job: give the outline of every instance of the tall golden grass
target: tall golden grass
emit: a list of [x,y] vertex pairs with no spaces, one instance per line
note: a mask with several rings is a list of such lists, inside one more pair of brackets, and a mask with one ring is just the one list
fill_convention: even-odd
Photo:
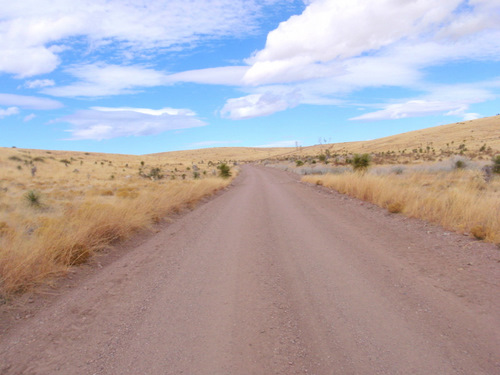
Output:
[[184,207],[194,205],[201,199],[226,186],[230,181],[217,178],[210,178],[202,180],[182,181],[170,181],[164,184],[140,189],[140,195],[119,194],[120,191],[138,191],[134,189],[119,189],[116,196],[99,196],[86,198],[80,202],[66,204],[62,212],[56,213],[40,208],[33,208],[28,218],[17,217],[18,222],[3,222],[3,234],[0,238],[0,273],[1,277],[0,294],[7,295],[28,289],[66,271],[69,266],[84,262],[94,253],[106,247],[115,241],[125,239],[139,230],[147,228],[170,213],[178,211]]
[[[177,163],[171,164],[166,159],[139,156],[74,153],[70,152],[0,149],[0,167],[2,174],[0,181],[0,298],[32,288],[66,272],[70,266],[84,262],[96,252],[143,229],[149,228],[169,214],[194,205],[201,199],[228,185],[230,181],[212,176],[215,166],[208,167],[205,163],[199,167],[199,179],[194,179],[193,166]],[[165,177],[159,181],[147,178],[140,171],[148,172],[153,168],[160,168]],[[32,191],[39,204],[29,204],[26,194]],[[38,168],[34,177],[30,174],[34,164]],[[72,162],[67,166],[61,162],[63,158]]]
[[463,170],[456,170],[449,172],[412,172],[400,175],[387,175],[383,176],[355,173],[348,173],[336,175],[310,176],[303,177],[303,181],[320,184],[356,198],[370,202],[387,209],[392,212],[401,212],[408,216],[423,219],[440,225],[448,229],[464,233],[470,233],[479,239],[483,239],[489,242],[500,244],[500,178],[497,177],[488,183],[484,181],[481,171]]

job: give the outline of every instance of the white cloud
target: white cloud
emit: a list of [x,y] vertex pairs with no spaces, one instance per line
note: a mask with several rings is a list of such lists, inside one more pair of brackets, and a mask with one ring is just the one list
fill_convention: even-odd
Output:
[[446,112],[449,115],[453,115],[459,113],[463,113],[468,107],[461,103],[451,102],[430,101],[424,100],[412,100],[402,103],[392,104],[388,105],[385,109],[361,115],[350,119],[351,120],[359,120],[372,121],[377,120],[400,119],[404,118],[422,116],[442,114]]
[[92,52],[106,49],[107,53],[122,57],[149,54],[155,55],[167,49],[174,48],[178,49],[191,48],[202,40],[226,37],[236,37],[255,32],[258,27],[258,19],[264,7],[284,0],[192,0],[145,1],[122,0],[24,0],[20,1],[1,2],[2,23],[0,29],[0,71],[14,74],[20,78],[52,72],[61,62],[59,55],[60,51],[88,46],[88,51]]
[[471,117],[478,114],[470,113],[466,113],[470,105],[494,99],[496,97],[489,89],[499,84],[495,81],[486,81],[473,84],[438,85],[426,87],[429,91],[426,95],[416,98],[404,100],[399,103],[391,103],[371,105],[366,105],[366,107],[378,107],[383,109],[365,114],[349,119],[352,120],[361,120],[365,121],[398,119],[431,115],[441,115],[450,116]]
[[44,80],[39,80],[27,81],[24,86],[27,88],[31,89],[35,89],[40,88],[54,86],[55,84],[55,82],[53,80],[49,79],[42,79]]
[[478,119],[482,117],[480,114],[476,113],[465,113],[464,118],[463,116],[463,121],[466,121]]
[[90,109],[105,112],[135,112],[149,115],[154,116],[160,116],[164,114],[172,115],[177,116],[175,115],[190,116],[195,116],[196,113],[188,109],[177,109],[168,107],[156,110],[154,109],[143,108],[121,107],[93,107]]
[[311,2],[301,15],[293,16],[269,33],[265,47],[246,61],[251,65],[243,80],[248,85],[257,85],[300,81],[324,77],[355,86],[388,85],[410,83],[421,76],[419,69],[459,59],[469,60],[500,59],[500,5],[498,1],[470,0],[468,6],[461,8],[462,0],[445,0],[437,2],[432,0],[410,1],[378,0],[317,0]]
[[53,53],[44,47],[11,47],[3,45],[0,39],[0,49],[2,52],[0,55],[0,73],[3,72],[13,74],[18,78],[23,78],[48,73],[52,72],[60,64],[60,59]]
[[51,99],[44,98],[31,96],[27,96],[11,94],[4,94],[0,93],[0,105],[11,106],[16,106],[21,108],[39,110],[44,110],[57,109],[63,107],[62,103]]
[[228,66],[226,67],[222,67],[194,70],[171,74],[166,77],[165,81],[169,83],[184,82],[190,82],[204,84],[210,84],[229,85],[233,86],[242,84],[243,77],[249,68],[248,66]]
[[34,119],[35,117],[36,119],[36,115],[35,114],[32,114],[25,116],[23,120],[24,122],[28,122]]
[[335,60],[343,60],[378,50],[407,38],[414,38],[421,33],[430,32],[432,28],[448,21],[453,11],[461,2],[460,0],[443,0],[436,3],[434,0],[408,1],[380,0],[375,2],[370,0],[318,0],[311,3],[301,15],[293,16],[268,34],[265,48],[248,60],[252,66],[245,76],[245,81],[249,84],[271,83],[276,81],[274,77],[291,76],[298,72],[300,80],[303,71],[317,63],[324,63]]
[[221,116],[227,118],[235,120],[252,118],[256,117],[265,116],[294,107],[300,103],[300,95],[297,91],[290,92],[284,95],[277,95],[269,91],[268,92],[257,94],[253,94],[238,98],[228,99],[226,103],[220,112]]
[[42,92],[50,95],[62,97],[85,97],[104,96],[124,94],[128,94],[136,92],[141,88],[158,86],[166,83],[166,74],[140,65],[133,65],[123,66],[100,63],[98,64],[88,64],[69,67],[66,71],[78,79],[75,83],[66,86],[52,87],[43,89]]
[[0,119],[1,119],[8,116],[14,115],[19,113],[19,109],[16,107],[10,107],[6,109],[4,109],[0,108]]
[[189,110],[183,109],[175,110],[171,108],[165,108],[160,110],[156,110],[140,108],[123,108],[119,109],[105,108],[95,108],[88,110],[82,110],[56,120],[60,122],[66,122],[72,125],[71,129],[66,130],[72,134],[71,140],[81,140],[85,139],[98,140],[109,139],[128,136],[139,136],[156,135],[171,130],[192,128],[206,125],[206,123],[195,117],[195,113]]

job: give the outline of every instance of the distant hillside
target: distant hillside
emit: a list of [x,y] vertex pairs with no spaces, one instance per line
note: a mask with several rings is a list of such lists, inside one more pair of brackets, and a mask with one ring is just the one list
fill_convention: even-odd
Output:
[[428,128],[368,141],[327,144],[298,148],[293,147],[285,148],[262,148],[232,147],[212,148],[184,151],[168,152],[148,155],[178,162],[197,162],[203,160],[210,160],[214,162],[221,160],[255,161],[275,158],[313,156],[329,150],[331,154],[338,153],[376,153],[392,151],[397,152],[405,150],[409,153],[414,149],[426,149],[428,146],[438,151],[459,152],[460,145],[468,150],[476,152],[484,145],[495,153],[500,152],[500,116],[495,116],[480,119]]
[[[315,156],[328,150],[330,154],[361,153],[375,153],[388,152],[401,153],[404,149],[407,154],[416,149],[422,149],[433,148],[438,154],[447,153],[457,153],[464,148],[471,154],[477,153],[482,147],[489,150],[488,154],[500,153],[500,116],[495,116],[480,119],[428,128],[368,141],[326,144],[298,148],[294,147],[284,148],[226,147],[210,148],[149,154],[140,156],[132,155],[118,155],[99,153],[89,153],[66,151],[44,151],[56,158],[79,159],[84,158],[100,164],[105,159],[119,160],[123,164],[144,162],[152,164],[159,164],[163,163],[185,165],[222,161],[227,162],[233,161],[248,162],[270,159],[293,157]],[[12,155],[22,152],[32,152],[37,155],[40,150],[29,150],[0,148],[0,157]]]

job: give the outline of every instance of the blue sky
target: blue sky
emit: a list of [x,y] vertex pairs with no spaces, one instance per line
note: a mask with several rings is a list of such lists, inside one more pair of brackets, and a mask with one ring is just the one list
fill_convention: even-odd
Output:
[[289,146],[371,139],[422,128],[500,114],[500,0],[159,0],[0,0],[0,146],[27,148],[139,154],[207,147],[242,146]]

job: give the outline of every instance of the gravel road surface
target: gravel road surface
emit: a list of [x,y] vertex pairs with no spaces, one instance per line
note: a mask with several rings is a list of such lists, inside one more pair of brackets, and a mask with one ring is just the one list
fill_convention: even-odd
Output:
[[[139,245],[93,273],[71,288],[63,288],[46,306],[26,316],[17,317],[3,331],[0,341],[0,374],[185,374],[189,375],[256,374],[500,374],[500,252],[497,248],[419,221],[388,213],[384,210],[318,187],[300,183],[297,177],[274,169],[245,165],[231,188],[180,218]],[[3,311],[0,318],[8,319],[18,311]]]

